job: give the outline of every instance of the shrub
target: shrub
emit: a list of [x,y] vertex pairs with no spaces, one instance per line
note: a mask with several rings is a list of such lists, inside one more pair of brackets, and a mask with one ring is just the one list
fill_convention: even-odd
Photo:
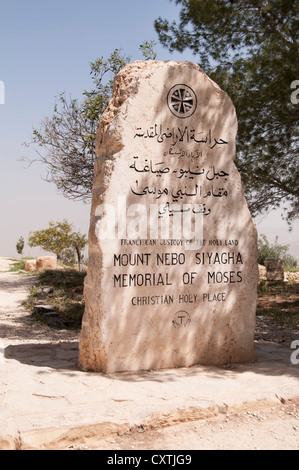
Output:
[[283,259],[285,269],[292,270],[297,270],[297,260],[293,256],[288,253],[289,245],[282,245],[278,244],[278,237],[276,236],[274,244],[270,244],[266,236],[262,234],[258,240],[258,263],[265,266],[265,260],[268,258],[279,258]]

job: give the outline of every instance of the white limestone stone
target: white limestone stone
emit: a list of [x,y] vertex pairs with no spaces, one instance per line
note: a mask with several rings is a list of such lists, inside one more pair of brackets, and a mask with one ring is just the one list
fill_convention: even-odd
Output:
[[[222,364],[254,360],[254,337],[258,274],[257,255],[257,235],[244,196],[240,175],[234,163],[237,120],[234,107],[229,97],[195,63],[167,61],[137,61],[125,67],[115,78],[113,94],[108,107],[100,119],[96,149],[98,157],[95,166],[89,237],[89,262],[84,292],[86,306],[82,324],[79,349],[79,362],[82,369],[110,373],[132,370],[169,368],[199,364]],[[197,228],[195,237],[186,230],[189,214]],[[166,228],[169,222],[169,233],[166,237],[157,222]],[[178,234],[178,220],[185,231]],[[197,229],[202,221],[202,231]]]

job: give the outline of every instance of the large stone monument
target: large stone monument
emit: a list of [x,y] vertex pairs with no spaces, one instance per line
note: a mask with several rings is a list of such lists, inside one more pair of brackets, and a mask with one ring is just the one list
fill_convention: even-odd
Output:
[[89,262],[85,285],[85,307],[79,349],[79,362],[82,369],[112,373],[121,371],[168,368],[198,364],[221,364],[254,360],[254,337],[258,274],[256,232],[244,197],[240,176],[234,163],[237,121],[234,107],[229,97],[196,65],[190,62],[137,61],[125,67],[115,78],[113,95],[100,120],[96,149],[98,157],[95,166],[89,238]]

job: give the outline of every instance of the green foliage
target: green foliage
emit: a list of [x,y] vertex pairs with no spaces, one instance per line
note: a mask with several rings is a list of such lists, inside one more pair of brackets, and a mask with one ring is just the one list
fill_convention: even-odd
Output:
[[68,248],[64,249],[62,254],[62,258],[61,260],[64,265],[69,266],[74,266],[75,262],[75,256],[74,249],[72,248]]
[[21,236],[18,241],[16,245],[16,249],[18,254],[22,254],[24,247],[24,238]]
[[[83,285],[86,271],[80,272],[73,269],[65,269],[61,270],[48,270],[36,272],[37,282],[31,289],[29,298],[26,303],[26,307],[33,313],[33,318],[58,329],[62,328],[77,329],[81,327],[81,322],[84,311]],[[41,298],[39,292],[41,288],[46,286],[50,286],[54,289],[43,298],[44,303],[53,305],[58,316],[53,319],[49,316],[46,316],[36,312],[35,307],[39,302]]]
[[151,40],[152,41],[145,41],[140,45],[140,49],[145,60],[155,60],[157,56],[157,55],[154,50],[154,46],[155,47],[157,43],[156,42]]
[[[285,326],[291,327],[295,329],[294,332],[298,331],[299,313],[298,306],[299,308],[299,284],[295,282],[281,283],[270,283],[263,281],[259,284],[258,291],[258,295],[259,301],[256,312],[257,316],[265,316],[276,323]],[[267,299],[267,303],[260,302],[265,295]]]
[[287,245],[282,245],[278,244],[278,237],[276,236],[274,244],[270,244],[266,236],[262,234],[258,240],[258,263],[265,266],[265,260],[268,258],[279,258],[283,259],[285,269],[289,269],[289,268],[293,269],[297,267],[297,262],[295,258],[291,256],[288,252],[289,246]]
[[[90,202],[93,181],[94,165],[96,159],[95,148],[95,140],[98,127],[99,118],[107,106],[112,93],[114,76],[132,59],[128,56],[124,55],[122,49],[115,49],[107,59],[101,57],[90,63],[90,73],[93,86],[91,90],[84,92],[82,101],[73,98],[64,92],[60,93],[54,107],[54,115],[50,118],[46,117],[40,124],[40,129],[34,128],[31,142],[27,146],[33,145],[37,154],[37,158],[29,161],[29,165],[36,161],[42,162],[47,170],[46,181],[54,183],[59,191],[68,199]],[[147,59],[155,57],[153,41],[145,41],[140,47],[141,54]]]
[[83,116],[91,123],[95,123],[98,125],[99,116],[103,113],[107,106],[112,93],[114,78],[115,75],[130,62],[131,58],[122,54],[122,49],[115,49],[107,60],[102,57],[90,63],[90,73],[94,86],[94,88],[90,91],[85,91],[82,95],[87,96],[82,104]]
[[289,222],[299,215],[298,123],[298,105],[291,103],[291,83],[299,77],[298,42],[299,20],[298,2],[290,0],[174,0],[180,7],[180,21],[171,23],[161,18],[156,20],[155,27],[161,41],[170,51],[190,48],[198,58],[199,64],[231,97],[236,107],[239,125],[236,162],[242,177],[250,210],[253,215],[267,211],[284,203],[287,207],[285,214]]
[[46,251],[54,253],[59,261],[68,260],[70,259],[70,251],[77,253],[78,260],[80,268],[82,258],[81,251],[86,245],[87,243],[86,235],[82,235],[78,232],[74,232],[72,227],[65,219],[61,222],[56,222],[50,221],[48,228],[30,233],[28,244],[31,247],[39,246]]
[[284,259],[284,267],[286,271],[291,271],[297,272],[298,270],[298,265],[297,261],[293,256],[288,253],[284,256],[283,261]]
[[9,270],[11,272],[16,272],[20,270],[25,270],[25,259],[21,259],[23,260],[16,260],[12,265]]
[[46,181],[54,183],[59,191],[66,197],[70,199],[86,201],[90,198],[92,187],[92,177],[96,156],[94,150],[94,145],[98,124],[97,119],[85,117],[87,103],[81,104],[77,100],[70,97],[64,92],[61,92],[54,108],[54,113],[52,118],[45,118],[41,123],[40,129],[33,129],[32,145],[36,146],[36,151],[38,158],[29,162],[39,161],[43,163],[47,170]]
[[38,272],[38,286],[53,286],[55,290],[57,288],[61,289],[66,290],[80,286],[83,286],[84,279],[86,275],[86,271],[80,272],[73,269],[54,270],[48,269],[47,270]]

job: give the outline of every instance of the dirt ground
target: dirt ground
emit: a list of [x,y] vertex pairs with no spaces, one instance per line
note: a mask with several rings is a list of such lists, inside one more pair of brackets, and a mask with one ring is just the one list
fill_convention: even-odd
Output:
[[[69,450],[180,450],[299,450],[299,388],[298,386],[298,399],[286,400],[279,405],[253,411],[249,411],[232,414],[220,414],[215,417],[181,423],[171,426],[152,429],[135,428],[121,435],[116,434],[99,440],[94,437],[82,439],[82,443],[68,446]],[[38,337],[40,342],[55,341],[73,341],[79,337],[78,332],[64,330],[60,331],[51,329],[44,325],[32,321],[25,310],[19,306],[21,301],[25,299],[29,288],[33,281],[32,276],[16,274],[7,272],[11,263],[8,258],[0,258],[0,340],[4,338],[11,344],[17,344],[29,342]],[[257,317],[256,341],[268,341],[288,344],[295,339],[299,339],[298,328],[279,328],[265,317]]]
[[76,447],[80,449],[101,450],[231,450],[299,450],[299,402],[290,402],[288,404],[259,411],[248,412],[231,415],[223,415],[198,421],[183,423],[164,428],[144,431],[140,429],[134,430],[126,435],[109,438],[96,442],[90,442],[86,445]]

